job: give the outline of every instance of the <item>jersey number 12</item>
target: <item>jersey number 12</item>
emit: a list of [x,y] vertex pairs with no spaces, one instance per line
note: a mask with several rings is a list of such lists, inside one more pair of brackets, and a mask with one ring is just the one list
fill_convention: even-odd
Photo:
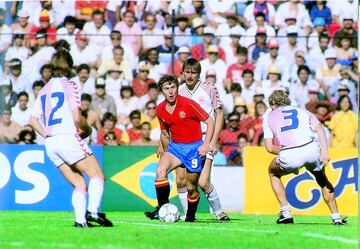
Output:
[[[51,99],[56,98],[57,100],[55,107],[52,109],[48,119],[47,126],[51,126],[62,122],[62,118],[54,118],[55,112],[63,105],[64,101],[64,93],[62,92],[55,92],[51,94]],[[45,115],[46,101],[46,94],[41,96],[42,107],[44,115]],[[45,119],[45,123],[46,125],[46,121]]]

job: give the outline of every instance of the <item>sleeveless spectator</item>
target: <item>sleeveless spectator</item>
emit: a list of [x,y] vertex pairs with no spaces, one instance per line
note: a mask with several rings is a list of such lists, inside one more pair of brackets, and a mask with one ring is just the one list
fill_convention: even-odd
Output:
[[12,114],[10,109],[4,109],[1,111],[2,119],[0,123],[0,144],[5,143],[13,144],[17,142],[17,140],[18,136],[17,136],[21,129],[21,126],[15,122],[11,121],[11,116]]

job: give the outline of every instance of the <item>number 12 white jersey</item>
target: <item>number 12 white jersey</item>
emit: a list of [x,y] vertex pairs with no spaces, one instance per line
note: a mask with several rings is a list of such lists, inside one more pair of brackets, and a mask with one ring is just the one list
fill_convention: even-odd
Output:
[[39,93],[34,106],[33,115],[41,119],[42,123],[46,130],[46,135],[49,136],[69,134],[74,135],[78,133],[72,115],[72,111],[80,107],[80,94],[77,85],[64,77],[62,78],[53,78],[43,87]]

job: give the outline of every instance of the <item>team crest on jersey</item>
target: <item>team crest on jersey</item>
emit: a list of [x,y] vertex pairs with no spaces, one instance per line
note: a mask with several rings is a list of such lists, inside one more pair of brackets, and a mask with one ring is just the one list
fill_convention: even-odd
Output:
[[180,111],[179,114],[180,119],[181,118],[185,118],[186,117],[186,113],[184,111]]

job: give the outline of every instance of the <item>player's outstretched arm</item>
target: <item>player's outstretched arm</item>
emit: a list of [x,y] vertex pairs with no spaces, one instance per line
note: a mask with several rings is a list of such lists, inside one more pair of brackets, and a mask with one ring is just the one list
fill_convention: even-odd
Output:
[[320,161],[326,165],[330,160],[330,158],[328,152],[327,140],[326,138],[325,131],[321,123],[318,123],[315,128],[315,130],[318,134],[319,143],[320,147]]
[[41,136],[45,138],[46,136],[46,132],[45,130],[40,123],[37,117],[33,116],[31,116],[30,119],[30,124]]
[[204,122],[206,123],[207,127],[206,135],[205,138],[204,143],[200,146],[198,150],[200,156],[205,156],[209,150],[209,144],[212,138],[214,132],[215,124],[212,118],[210,117],[208,117]]
[[278,155],[278,154],[280,151],[280,147],[273,144],[273,140],[269,138],[265,138],[264,140],[264,144],[267,151],[272,154]]

